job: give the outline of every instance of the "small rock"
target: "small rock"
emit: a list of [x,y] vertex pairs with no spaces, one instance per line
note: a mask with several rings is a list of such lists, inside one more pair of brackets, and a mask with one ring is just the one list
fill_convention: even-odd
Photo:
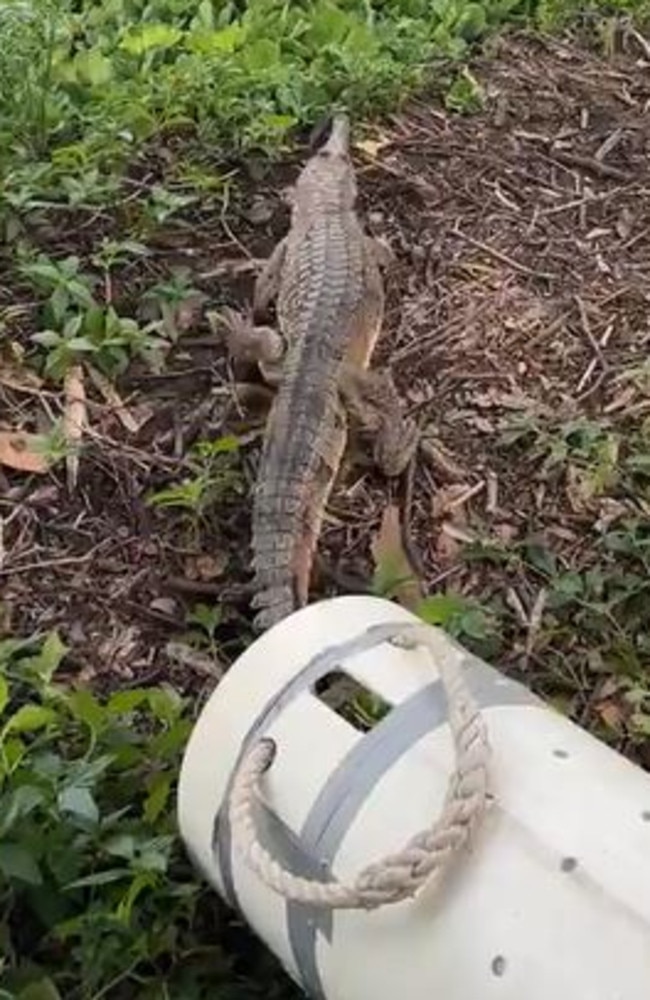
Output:
[[254,225],[261,225],[270,221],[273,216],[274,212],[272,204],[265,198],[258,196],[254,198],[250,207],[244,214],[245,218]]
[[149,608],[154,611],[157,611],[170,617],[175,617],[178,611],[178,605],[176,600],[170,597],[160,597],[150,601]]
[[87,641],[87,637],[84,629],[82,625],[79,621],[73,621],[69,628],[67,630],[67,638],[69,643],[76,645],[81,645]]

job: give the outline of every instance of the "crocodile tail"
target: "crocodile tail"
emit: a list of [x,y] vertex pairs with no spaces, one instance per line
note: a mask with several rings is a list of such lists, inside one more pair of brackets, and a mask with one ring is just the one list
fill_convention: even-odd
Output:
[[300,535],[300,514],[303,505],[297,488],[291,489],[283,482],[272,484],[263,479],[258,488],[253,514],[253,567],[255,571],[255,595],[251,605],[258,610],[253,624],[256,629],[263,631],[290,615],[301,603],[296,585],[295,560],[296,543]]
[[252,623],[256,631],[261,632],[265,631],[292,613],[296,608],[297,603],[295,599],[292,582],[277,585],[258,592],[252,603],[254,608],[260,608]]

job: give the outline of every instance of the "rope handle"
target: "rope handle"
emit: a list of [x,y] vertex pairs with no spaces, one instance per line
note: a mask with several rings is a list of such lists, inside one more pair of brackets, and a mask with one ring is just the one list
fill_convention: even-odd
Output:
[[[427,883],[440,880],[462,848],[467,845],[483,818],[488,800],[488,764],[490,749],[484,720],[457,664],[443,659],[438,668],[445,695],[455,754],[455,768],[448,783],[445,801],[439,818],[427,829],[412,837],[402,849],[366,867],[350,885],[336,881],[324,882],[298,877],[282,866],[262,845],[256,833],[254,814],[261,777],[271,766],[278,750],[275,742],[267,736],[259,740],[243,758],[234,777],[228,806],[233,843],[249,868],[271,889],[288,900],[331,909],[373,909],[412,897]],[[429,625],[404,625],[390,642],[406,649],[424,646],[434,662],[436,654]]]

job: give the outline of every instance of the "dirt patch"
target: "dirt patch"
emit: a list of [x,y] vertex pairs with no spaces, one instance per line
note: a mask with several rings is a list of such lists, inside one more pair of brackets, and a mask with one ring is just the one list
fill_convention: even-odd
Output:
[[[650,258],[648,74],[628,57],[609,63],[561,44],[509,38],[473,68],[484,92],[484,111],[472,117],[455,116],[423,102],[413,104],[358,154],[363,213],[372,231],[389,239],[397,258],[390,276],[386,329],[375,363],[389,363],[412,413],[421,420],[426,442],[405,488],[394,486],[404,505],[407,531],[429,590],[447,587],[501,606],[503,636],[494,659],[551,696],[571,694],[570,711],[581,719],[599,697],[597,683],[567,681],[554,665],[580,644],[581,636],[554,635],[551,645],[537,642],[546,579],[508,556],[525,543],[552,554],[562,567],[585,568],[603,525],[639,506],[604,491],[588,491],[578,469],[542,467],[535,447],[513,449],[513,417],[522,440],[539,439],[552,423],[605,420],[623,430],[642,419],[649,405],[642,381],[625,377],[645,360],[650,333],[647,318]],[[143,419],[137,433],[129,433],[107,401],[92,395],[92,426],[77,488],[70,493],[59,475],[26,481],[8,474],[2,482],[5,556],[1,571],[6,630],[29,631],[57,626],[72,649],[71,667],[108,683],[130,684],[169,678],[186,687],[213,681],[200,658],[189,665],[170,656],[168,642],[188,630],[187,615],[199,601],[221,608],[214,635],[225,666],[249,635],[247,578],[250,498],[264,406],[251,421],[250,391],[242,396],[219,341],[201,319],[178,341],[161,376],[133,368],[117,387],[126,406]],[[252,290],[251,258],[266,254],[287,224],[281,188],[294,176],[291,164],[266,173],[256,172],[232,210],[207,209],[150,239],[151,259],[120,270],[113,294],[127,302],[174,265],[184,265],[211,305],[246,302]],[[322,564],[314,595],[369,585],[371,547],[390,488],[373,470],[348,462],[332,500],[321,544]],[[244,432],[235,481],[199,518],[147,504],[147,497],[189,475],[188,452],[193,443]],[[60,400],[43,392],[26,392],[1,382],[4,423],[38,428],[41,413],[60,413]],[[33,306],[27,298],[14,327],[17,338],[33,330]],[[70,253],[72,241],[58,232],[42,236],[51,253]],[[500,560],[467,559],[466,547],[476,543],[499,550]],[[75,250],[90,251],[92,232],[86,221]],[[119,230],[129,217],[128,205],[111,225]],[[148,177],[145,161],[134,185]]]

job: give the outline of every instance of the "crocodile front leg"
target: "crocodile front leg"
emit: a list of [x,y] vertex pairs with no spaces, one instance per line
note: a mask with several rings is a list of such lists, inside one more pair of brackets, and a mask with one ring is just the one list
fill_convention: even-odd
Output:
[[224,308],[220,314],[212,314],[209,318],[214,329],[220,322],[225,329],[228,353],[233,358],[258,365],[266,381],[273,385],[279,383],[285,350],[284,340],[278,332],[269,326],[255,326],[251,317],[239,313],[229,308]]
[[381,372],[362,370],[349,366],[344,369],[340,381],[340,393],[348,412],[364,431],[373,435],[373,456],[376,463],[388,477],[397,477],[405,470],[418,445],[419,436],[415,422],[405,417],[402,404],[392,378],[388,372]]

